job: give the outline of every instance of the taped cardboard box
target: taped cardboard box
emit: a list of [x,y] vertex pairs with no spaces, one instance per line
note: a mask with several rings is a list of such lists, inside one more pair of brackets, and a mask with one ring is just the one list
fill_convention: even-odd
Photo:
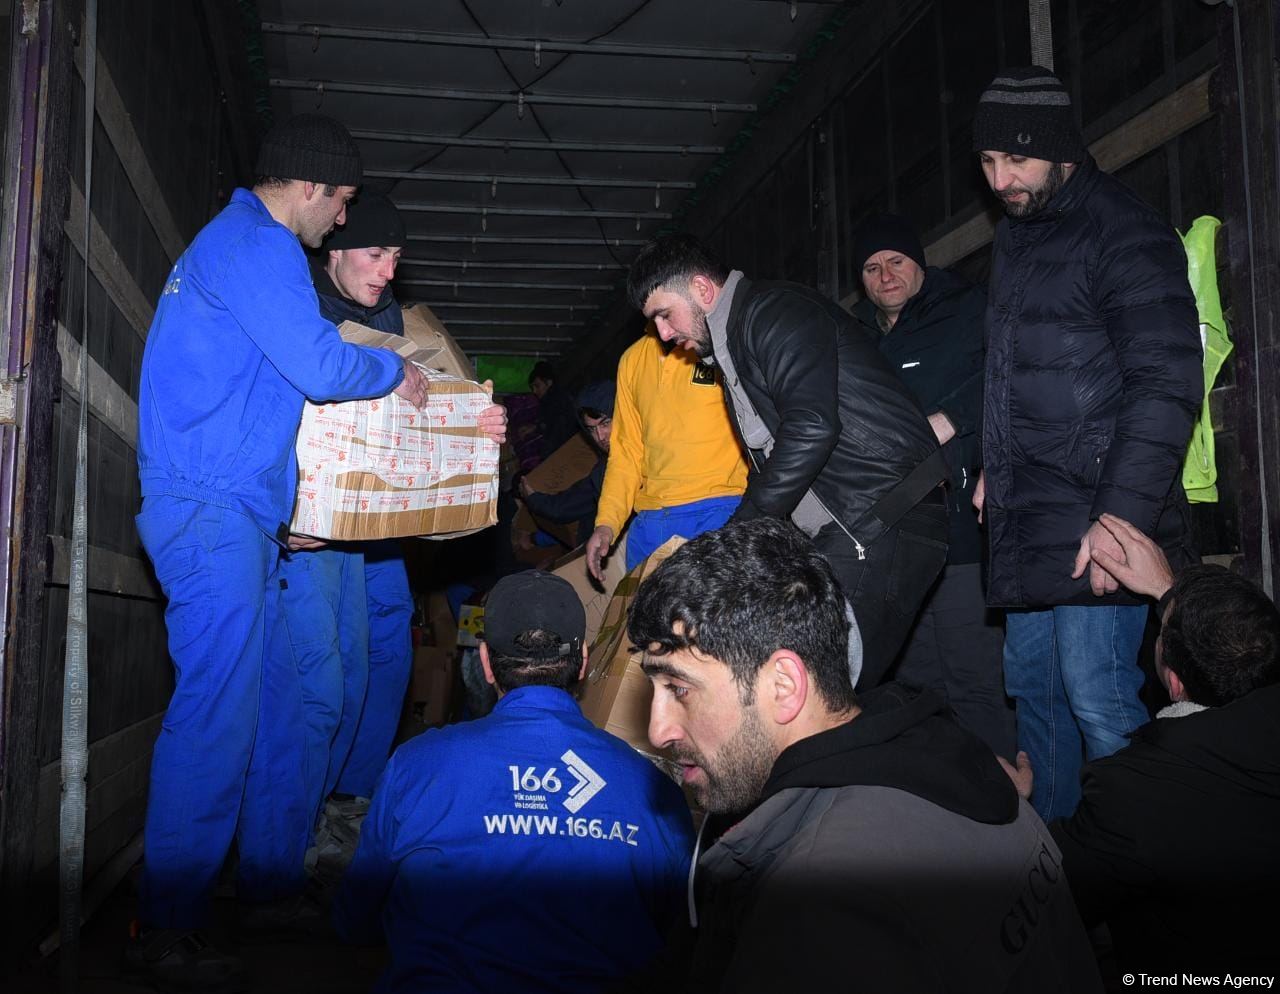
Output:
[[[421,410],[394,394],[380,399],[305,405],[296,443],[299,479],[291,531],[326,539],[349,540],[421,536],[450,537],[469,533],[496,523],[499,446],[484,436],[477,425],[478,415],[493,402],[480,385],[427,369],[430,386],[428,404]],[[383,334],[348,321],[338,328],[347,342],[390,349],[417,363],[424,351],[407,338]]]
[[604,580],[603,584],[591,577],[586,568],[585,547],[580,547],[561,557],[551,564],[550,572],[564,579],[572,585],[583,605],[586,615],[585,644],[592,645],[602,626],[615,589],[625,574],[625,545],[626,535],[625,530],[610,556],[604,560]]
[[632,653],[626,630],[627,612],[641,583],[686,540],[675,536],[654,552],[618,583],[607,606],[602,624],[589,652],[588,668],[580,700],[583,713],[593,724],[621,738],[651,758],[658,755],[648,740],[649,713],[652,691],[650,682],[641,669],[641,652]]

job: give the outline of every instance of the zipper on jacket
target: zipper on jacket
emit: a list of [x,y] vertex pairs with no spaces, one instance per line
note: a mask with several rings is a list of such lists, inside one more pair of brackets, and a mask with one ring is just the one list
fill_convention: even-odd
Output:
[[[865,548],[830,510],[823,503],[820,497],[809,487],[808,492],[812,494],[814,499],[828,516],[846,535],[854,545],[858,561],[865,561],[866,557]],[[739,437],[745,440],[745,433],[736,406],[733,409],[734,418],[737,425]],[[760,466],[755,457],[755,450],[744,444],[746,451],[754,469],[759,472]],[[738,381],[735,377],[732,385],[734,389],[738,389]]]

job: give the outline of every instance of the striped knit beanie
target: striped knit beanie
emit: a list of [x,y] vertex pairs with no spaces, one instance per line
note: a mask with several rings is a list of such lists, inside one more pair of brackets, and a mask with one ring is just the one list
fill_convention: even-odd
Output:
[[1085,154],[1082,138],[1076,125],[1068,92],[1060,80],[1049,70],[1036,66],[1002,69],[979,99],[973,122],[973,151],[996,151],[1054,162],[1073,163],[1081,161]]

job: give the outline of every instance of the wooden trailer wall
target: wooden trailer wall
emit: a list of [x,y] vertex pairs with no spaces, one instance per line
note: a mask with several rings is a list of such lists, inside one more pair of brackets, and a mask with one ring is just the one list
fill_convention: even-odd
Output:
[[[239,7],[234,3],[132,0],[126,5],[100,3],[92,186],[88,322],[89,378],[89,760],[86,877],[138,836],[144,811],[151,749],[172,687],[160,593],[132,521],[140,505],[136,458],[138,385],[143,350],[154,307],[173,261],[247,173],[253,126],[244,73],[234,68],[245,65]],[[75,68],[61,106],[49,105],[49,115],[64,115],[69,142],[65,168],[46,185],[64,183],[67,202],[54,321],[40,333],[53,336],[62,371],[54,390],[46,461],[30,460],[27,483],[46,475],[50,492],[42,528],[46,550],[39,638],[25,640],[26,652],[12,662],[20,692],[10,695],[5,719],[4,846],[6,906],[26,894],[23,924],[30,929],[47,924],[56,896],[62,681],[78,407],[76,381],[83,342],[84,170],[84,50],[79,38],[83,4],[44,4],[55,19],[53,46],[64,45]],[[58,376],[56,363],[30,370],[33,379]]]

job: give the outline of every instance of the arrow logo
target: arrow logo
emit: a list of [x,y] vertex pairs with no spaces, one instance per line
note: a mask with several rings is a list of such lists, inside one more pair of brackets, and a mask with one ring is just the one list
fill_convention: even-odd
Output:
[[568,750],[560,757],[577,781],[570,790],[563,803],[568,811],[575,814],[583,807],[602,789],[606,786],[606,781],[600,776],[572,750]]

